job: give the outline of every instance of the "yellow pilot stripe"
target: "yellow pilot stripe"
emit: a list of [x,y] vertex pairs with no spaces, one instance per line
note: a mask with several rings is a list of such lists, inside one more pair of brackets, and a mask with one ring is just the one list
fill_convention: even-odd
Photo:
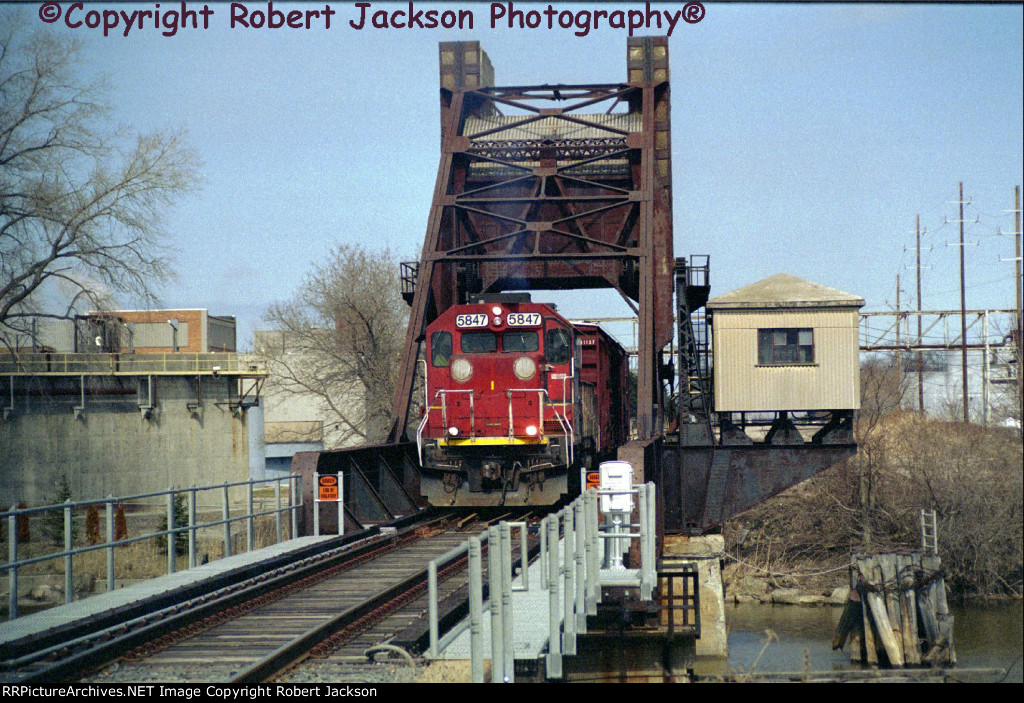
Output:
[[473,439],[469,438],[449,439],[445,439],[439,440],[439,445],[444,446],[458,447],[467,446],[501,446],[524,445],[546,445],[548,440],[539,438],[531,439],[500,437],[481,437]]

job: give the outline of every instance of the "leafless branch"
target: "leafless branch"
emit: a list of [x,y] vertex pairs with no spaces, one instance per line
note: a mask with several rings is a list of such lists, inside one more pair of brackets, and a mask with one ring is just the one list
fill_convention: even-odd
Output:
[[[111,295],[124,295],[153,303],[158,287],[172,275],[166,236],[160,226],[162,212],[198,184],[196,160],[180,133],[163,131],[138,136],[128,141],[107,126],[107,92],[102,82],[82,83],[74,73],[79,46],[63,35],[31,30],[21,9],[5,8],[0,15],[0,153],[0,331],[18,328],[16,320],[38,313],[71,317],[79,304],[99,308],[109,304]],[[60,304],[61,313],[54,313],[54,304]]]
[[267,335],[257,351],[265,357],[276,388],[287,397],[314,397],[326,413],[327,443],[335,446],[357,441],[376,442],[383,439],[390,424],[391,407],[408,309],[399,295],[397,258],[388,250],[373,253],[360,246],[339,246],[325,262],[314,267],[292,300],[272,306],[266,316],[275,331]]

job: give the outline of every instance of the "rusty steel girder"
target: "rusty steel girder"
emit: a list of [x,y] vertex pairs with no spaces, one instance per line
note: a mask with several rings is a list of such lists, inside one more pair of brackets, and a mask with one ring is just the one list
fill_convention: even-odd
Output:
[[726,520],[856,454],[856,445],[851,443],[841,444],[808,443],[801,445],[776,446],[759,443],[747,446],[684,446],[674,443],[666,443],[660,456],[658,482],[662,504],[661,525],[666,534],[702,534],[719,529]]
[[394,420],[388,441],[398,442],[407,436],[420,351],[426,326],[447,309],[477,294],[517,290],[615,288],[639,318],[638,361],[638,431],[642,439],[660,435],[662,425],[659,356],[673,336],[673,265],[668,48],[666,37],[628,39],[627,82],[595,85],[550,85],[494,87],[490,62],[477,41],[441,43],[441,157],[419,266],[406,269],[407,296],[412,307],[394,403]]

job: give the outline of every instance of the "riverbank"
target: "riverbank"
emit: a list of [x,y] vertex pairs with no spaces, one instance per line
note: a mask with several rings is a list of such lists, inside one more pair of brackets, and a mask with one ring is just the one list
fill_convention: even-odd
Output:
[[809,607],[826,606],[842,607],[849,598],[849,584],[848,567],[809,568],[803,572],[795,570],[789,575],[758,570],[748,565],[728,562],[722,571],[727,603],[736,604],[754,603],[776,605],[792,605]]
[[[843,607],[849,597],[849,566],[831,567],[827,565],[805,563],[786,573],[764,571],[746,564],[732,562],[725,565],[722,572],[726,604],[738,605],[752,603],[767,605],[791,605],[809,607],[828,606]],[[999,607],[1023,602],[1020,596],[970,594],[960,597],[955,594],[949,594],[950,603],[982,607]]]

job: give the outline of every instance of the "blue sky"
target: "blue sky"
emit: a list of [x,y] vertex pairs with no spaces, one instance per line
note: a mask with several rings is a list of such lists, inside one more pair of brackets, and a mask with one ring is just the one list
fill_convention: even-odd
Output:
[[[925,229],[924,309],[959,307],[956,239],[957,183],[964,181],[968,242],[968,308],[1014,306],[1012,257],[1012,220],[1013,188],[1023,180],[1022,5],[764,5],[707,3],[705,19],[695,26],[680,22],[671,36],[675,254],[711,254],[713,296],[782,271],[862,295],[871,311],[894,307],[896,274],[903,275],[903,307],[914,306],[913,235],[915,213]],[[390,246],[406,258],[419,256],[438,162],[437,42],[479,39],[492,60],[498,84],[618,82],[625,79],[625,30],[601,29],[581,38],[566,30],[489,28],[487,3],[446,3],[475,11],[476,29],[351,29],[344,20],[356,16],[350,3],[330,2],[337,13],[331,29],[253,30],[228,27],[229,5],[216,3],[209,30],[183,30],[168,38],[150,27],[123,37],[53,24],[50,31],[71,33],[83,42],[83,74],[108,76],[117,121],[139,130],[184,127],[203,162],[204,187],[166,214],[165,226],[179,252],[179,280],[162,293],[167,307],[201,307],[239,317],[239,345],[246,347],[268,304],[291,297],[311,264],[341,241]],[[573,316],[621,314],[626,310],[611,293],[594,310],[594,296],[557,296],[563,310]],[[150,4],[91,3],[96,9],[153,9]],[[559,10],[595,9],[598,4],[552,3]],[[684,3],[663,3],[657,8],[679,10]],[[276,8],[294,9],[301,4],[274,2]]]

